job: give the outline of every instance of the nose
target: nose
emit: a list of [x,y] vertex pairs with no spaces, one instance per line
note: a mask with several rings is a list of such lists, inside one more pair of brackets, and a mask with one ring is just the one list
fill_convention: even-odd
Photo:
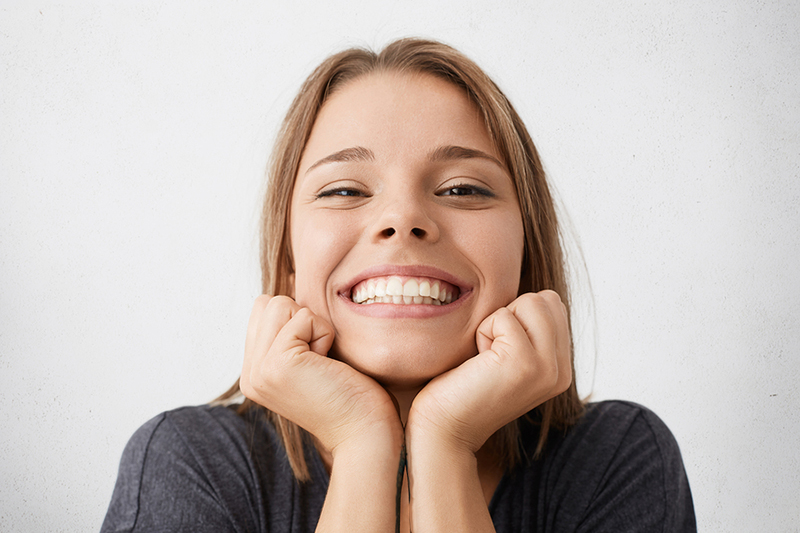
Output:
[[439,238],[439,226],[427,213],[422,200],[415,198],[394,198],[388,199],[385,206],[379,215],[374,226],[373,233],[375,241],[388,240],[403,240],[427,242],[436,242]]

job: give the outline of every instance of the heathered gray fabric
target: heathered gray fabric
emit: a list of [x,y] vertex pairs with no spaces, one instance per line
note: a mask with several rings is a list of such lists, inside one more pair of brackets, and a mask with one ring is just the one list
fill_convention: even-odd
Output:
[[[203,406],[183,408],[161,414],[143,425],[133,436],[123,452],[116,486],[101,532],[311,532],[315,529],[328,485],[328,475],[315,449],[307,449],[313,480],[301,485],[294,480],[281,444],[269,422],[256,410],[241,418],[232,408]],[[630,402],[610,401],[590,405],[582,421],[565,435],[554,433],[542,458],[526,462],[504,476],[489,506],[497,532],[696,532],[692,498],[677,444],[663,422],[649,410]],[[534,450],[538,433],[530,423],[523,428],[523,444],[526,450]]]

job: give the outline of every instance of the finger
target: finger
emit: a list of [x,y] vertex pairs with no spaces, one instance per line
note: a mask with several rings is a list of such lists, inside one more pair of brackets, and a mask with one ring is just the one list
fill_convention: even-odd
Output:
[[450,372],[454,378],[458,372],[459,390],[469,390],[468,395],[449,401],[449,417],[458,422],[456,432],[462,433],[462,438],[479,446],[497,429],[532,409],[532,396],[537,396],[535,384],[538,380],[540,363],[524,329],[513,313],[507,308],[500,308],[489,316],[479,325],[476,338],[480,353]]
[[556,345],[559,330],[556,323],[557,319],[554,315],[548,296],[538,293],[526,293],[514,300],[508,307],[522,326],[531,344],[536,351],[543,354],[550,353],[555,354],[557,350]]
[[245,359],[257,359],[262,358],[269,350],[281,330],[301,308],[295,301],[288,297],[284,296],[275,296],[269,300],[257,320],[253,338],[252,350],[246,353]]
[[256,339],[259,321],[268,303],[273,297],[269,295],[260,295],[255,301],[252,308],[247,327],[245,350],[245,355],[251,352]]
[[560,393],[568,388],[573,378],[572,373],[571,355],[572,351],[572,342],[570,334],[569,319],[566,306],[557,293],[551,290],[547,290],[540,293],[540,294],[547,304],[555,321],[556,331],[556,351],[558,362],[559,375],[557,383],[555,387],[555,392]]
[[[296,388],[299,396],[293,399],[297,400],[308,389],[301,384],[318,373],[319,369],[311,368],[318,365],[300,365],[303,354],[310,353],[308,342],[313,336],[313,327],[310,323],[314,314],[307,309],[300,308],[294,301],[278,302],[274,305],[268,305],[259,319],[259,329],[254,350],[246,356],[247,361],[243,370],[242,382],[249,386],[247,390],[254,395],[254,399],[263,405],[267,405],[278,413],[282,413],[281,407],[286,399],[284,393],[286,385],[290,383]],[[315,354],[315,359],[328,360]]]
[[311,331],[310,340],[308,343],[311,351],[320,355],[326,356],[331,348],[335,337],[334,329],[328,321],[316,314],[312,314],[311,323]]
[[479,349],[479,354],[492,351],[501,357],[514,357],[516,353],[528,351],[524,348],[531,346],[526,332],[514,314],[507,308],[500,308],[489,316],[480,324],[476,333],[476,343]]
[[316,356],[325,356],[332,345],[334,334],[332,326],[324,319],[315,314],[307,308],[301,308],[295,310],[292,317],[283,325],[273,340],[271,350],[276,353],[282,353],[294,356],[307,352]]
[[244,392],[251,388],[253,368],[258,368],[263,364],[263,360],[281,328],[289,321],[294,313],[300,307],[292,299],[284,296],[274,296],[263,295],[255,300],[248,325],[248,331],[245,346],[245,351],[240,382],[240,388]]
[[548,290],[537,293],[529,293],[521,296],[508,306],[520,322],[525,330],[532,345],[537,352],[547,357],[553,366],[554,389],[559,393],[567,388],[572,379],[571,352],[571,342],[569,330],[569,323],[566,308],[558,294],[553,291]]

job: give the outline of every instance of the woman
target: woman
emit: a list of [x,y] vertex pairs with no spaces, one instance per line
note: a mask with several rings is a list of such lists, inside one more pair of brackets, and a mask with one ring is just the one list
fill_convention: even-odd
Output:
[[242,378],[221,400],[233,400],[241,390],[246,399],[241,405],[186,408],[161,415],[142,426],[126,448],[104,530],[109,531],[389,531],[694,531],[692,500],[676,442],[658,417],[640,406],[619,401],[583,406],[575,389],[567,287],[556,214],[539,158],[523,123],[500,90],[475,64],[453,49],[436,42],[408,39],[392,43],[379,54],[352,49],[326,59],[310,76],[290,108],[274,150],[262,232],[263,289],[249,320]]

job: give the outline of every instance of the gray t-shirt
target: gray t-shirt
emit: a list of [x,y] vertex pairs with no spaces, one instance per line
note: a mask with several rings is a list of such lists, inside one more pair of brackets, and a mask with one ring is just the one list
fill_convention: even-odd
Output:
[[[330,479],[314,447],[307,448],[312,481],[299,484],[294,478],[279,438],[261,410],[254,409],[240,417],[233,407],[199,406],[167,411],[144,424],[133,436],[123,452],[118,478],[101,532],[314,532]],[[544,453],[538,460],[525,460],[502,478],[489,507],[497,532],[696,532],[692,498],[677,443],[663,422],[653,412],[631,402],[609,401],[589,405],[583,419],[564,435],[552,430]],[[532,453],[539,434],[534,424],[523,424],[522,445]]]

